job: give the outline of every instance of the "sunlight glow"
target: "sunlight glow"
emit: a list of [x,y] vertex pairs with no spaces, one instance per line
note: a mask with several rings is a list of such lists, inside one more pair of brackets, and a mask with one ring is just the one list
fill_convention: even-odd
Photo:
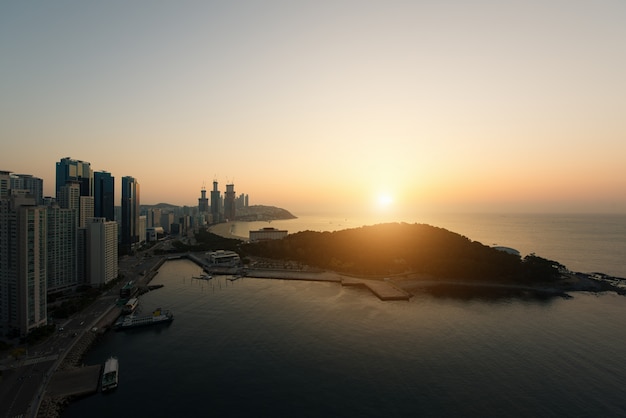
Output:
[[378,208],[383,209],[389,208],[393,203],[393,198],[391,195],[387,194],[379,194],[377,197],[377,204]]

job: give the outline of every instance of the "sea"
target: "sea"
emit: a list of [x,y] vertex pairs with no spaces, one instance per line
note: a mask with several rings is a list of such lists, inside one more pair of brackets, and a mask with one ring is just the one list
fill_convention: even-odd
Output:
[[[626,417],[626,297],[611,293],[572,292],[571,298],[457,297],[417,293],[408,301],[380,301],[367,290],[331,283],[245,278],[231,281],[232,276],[216,276],[210,281],[194,279],[202,269],[188,260],[167,261],[151,283],[165,286],[141,296],[140,307],[146,313],[157,307],[172,310],[176,318],[171,324],[107,333],[85,354],[84,364],[103,364],[109,356],[117,356],[120,363],[120,385],[113,393],[91,395],[71,403],[63,413],[64,417],[408,417]],[[469,226],[460,215],[417,222],[440,226],[486,244],[504,245],[559,261],[574,270],[603,272],[625,277],[626,217],[614,215],[554,215],[475,217]],[[315,217],[272,222],[270,226],[289,229],[333,230],[360,226],[357,220]],[[236,223],[233,233],[259,226]]]

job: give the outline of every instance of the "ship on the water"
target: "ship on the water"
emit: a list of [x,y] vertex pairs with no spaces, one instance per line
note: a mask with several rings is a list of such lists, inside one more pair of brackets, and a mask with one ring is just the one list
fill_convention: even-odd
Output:
[[102,378],[101,386],[101,390],[104,392],[115,389],[118,385],[118,358],[111,356],[105,363]]
[[155,309],[151,315],[141,316],[134,314],[127,316],[116,324],[116,330],[125,329],[144,326],[171,322],[174,318],[173,314],[168,310],[163,310],[160,308]]

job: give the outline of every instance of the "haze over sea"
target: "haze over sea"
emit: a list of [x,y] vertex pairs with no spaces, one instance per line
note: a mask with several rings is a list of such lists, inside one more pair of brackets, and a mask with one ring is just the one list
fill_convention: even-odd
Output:
[[[152,283],[166,286],[140,297],[143,311],[161,307],[173,310],[176,320],[168,326],[107,333],[85,357],[85,364],[103,363],[110,354],[120,358],[120,386],[110,395],[97,394],[70,404],[63,417],[149,416],[154,417],[209,416],[232,417],[368,417],[461,416],[465,417],[542,416],[612,417],[626,415],[623,390],[626,385],[626,298],[613,294],[572,293],[572,299],[490,298],[483,297],[451,298],[418,293],[409,301],[382,302],[366,290],[327,283],[246,278],[229,282],[230,276],[216,276],[210,281],[194,279],[202,270],[188,260],[165,262]],[[452,215],[424,221],[491,244],[507,245],[562,261],[572,269],[604,271],[624,275],[616,254],[624,252],[624,216],[596,216],[512,215],[497,217]],[[321,230],[360,226],[344,218],[340,226],[335,218],[302,216],[298,220],[273,222],[271,226]],[[238,229],[248,224],[236,223]]]

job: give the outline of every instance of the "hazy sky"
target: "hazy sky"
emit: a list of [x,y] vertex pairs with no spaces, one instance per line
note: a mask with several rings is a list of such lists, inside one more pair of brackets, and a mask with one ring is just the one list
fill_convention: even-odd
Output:
[[433,1],[134,1],[0,2],[0,169],[43,177],[46,194],[53,195],[55,163],[64,156],[91,162],[93,170],[107,170],[117,178],[134,175],[141,184],[141,203],[196,204],[203,184],[234,182],[236,193],[248,193],[252,204],[271,204],[299,213],[310,207],[326,210],[374,209],[377,201],[399,211],[544,211],[626,212],[626,0]]

